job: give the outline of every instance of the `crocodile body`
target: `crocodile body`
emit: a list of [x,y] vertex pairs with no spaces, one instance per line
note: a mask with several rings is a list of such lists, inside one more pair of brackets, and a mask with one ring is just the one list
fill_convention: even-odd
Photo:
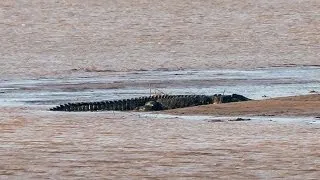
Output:
[[248,101],[249,99],[241,95],[236,94],[228,95],[223,95],[217,94],[212,96],[200,95],[162,95],[143,97],[128,99],[109,101],[92,102],[70,103],[54,107],[49,110],[54,111],[128,111],[132,110],[149,111],[154,111],[171,109],[203,105],[217,103],[224,103],[244,101]]

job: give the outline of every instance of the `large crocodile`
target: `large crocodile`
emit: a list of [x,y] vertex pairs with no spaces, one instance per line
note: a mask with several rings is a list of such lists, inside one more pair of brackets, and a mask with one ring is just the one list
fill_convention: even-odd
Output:
[[108,101],[92,102],[70,103],[54,107],[49,110],[54,111],[108,111],[112,110],[117,111],[127,111],[131,110],[150,111],[155,111],[171,109],[202,105],[208,104],[219,103],[228,103],[233,102],[246,101],[250,100],[250,99],[238,94],[226,95],[216,94],[211,96],[201,95],[159,95],[120,100]]

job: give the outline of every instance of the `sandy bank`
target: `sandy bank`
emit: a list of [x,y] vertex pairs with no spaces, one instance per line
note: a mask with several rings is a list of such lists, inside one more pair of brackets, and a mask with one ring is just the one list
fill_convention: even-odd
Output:
[[166,111],[167,113],[174,114],[182,114],[186,115],[197,114],[206,115],[229,116],[245,115],[252,116],[320,116],[320,94],[312,94],[314,95],[295,96],[287,97],[275,98],[264,100],[253,101],[233,103],[223,104],[213,104],[201,106],[170,110]]

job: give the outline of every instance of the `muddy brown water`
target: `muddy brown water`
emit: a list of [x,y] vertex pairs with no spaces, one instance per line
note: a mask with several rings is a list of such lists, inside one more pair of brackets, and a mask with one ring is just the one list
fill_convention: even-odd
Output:
[[234,1],[186,0],[182,2],[178,0],[155,1],[129,0],[112,1],[96,0],[86,2],[78,0],[65,0],[61,1],[51,0],[44,1],[38,0],[29,1],[25,0],[13,1],[5,0],[0,2],[0,30],[1,76],[6,77],[19,76],[47,76],[78,71],[111,71],[171,69],[246,68],[265,67],[270,66],[319,65],[319,43],[320,39],[319,22],[319,13],[320,6],[318,0],[260,0],[254,1],[250,0]]
[[119,112],[81,113],[46,112],[37,110],[15,109],[1,109],[1,171],[1,179],[43,179],[49,177],[55,179],[102,179],[106,178],[115,179],[139,179],[143,178],[176,179],[212,178],[259,179],[283,178],[296,179],[308,179],[317,178],[319,174],[319,136],[320,131],[319,126],[293,123],[256,122],[213,122],[179,119],[160,119]]
[[[138,114],[129,112],[93,112],[77,113],[47,112],[48,107],[68,101],[82,101],[125,97],[147,95],[150,81],[156,88],[167,93],[199,93],[210,94],[214,91],[233,93],[244,89],[249,82],[248,95],[258,98],[263,95],[276,96],[305,94],[312,90],[319,91],[319,43],[320,39],[319,18],[320,5],[317,0],[237,1],[139,1],[105,1],[99,0],[89,1],[69,0],[57,1],[25,0],[15,1],[5,0],[0,2],[0,102],[0,179],[278,179],[316,179],[320,176],[319,123],[311,124],[292,122],[279,123],[270,121],[210,122],[205,119],[190,119],[177,116],[164,118],[156,114]],[[162,72],[161,78],[167,77],[167,81],[159,81],[155,75],[145,81],[139,81],[143,75],[148,75],[149,71]],[[250,70],[255,76],[262,71],[268,71],[270,67],[280,67],[280,71],[264,72],[266,76],[250,79]],[[289,67],[289,74],[283,73],[281,67]],[[290,74],[295,67],[300,73]],[[107,81],[110,77],[118,79],[114,81]],[[196,75],[201,78],[191,80]],[[211,88],[214,83],[219,88]],[[219,74],[225,78],[219,80]],[[125,80],[129,75],[132,79]]]
[[[165,71],[163,76],[146,80],[140,75],[129,73],[116,80],[118,85],[114,86],[113,78],[121,75],[103,77],[60,79],[38,79],[6,80],[2,85],[0,127],[1,136],[0,141],[0,179],[43,179],[47,178],[58,179],[193,179],[210,179],[214,178],[229,179],[271,179],[278,178],[313,179],[319,176],[320,160],[319,148],[320,142],[319,138],[320,133],[319,120],[314,117],[289,117],[285,118],[271,117],[262,118],[241,116],[227,117],[219,117],[198,115],[190,116],[164,115],[160,112],[155,113],[117,112],[50,112],[48,108],[60,103],[90,100],[100,100],[111,96],[124,97],[148,95],[148,82],[152,80],[158,82],[156,85],[176,93],[186,92],[191,93],[193,89],[204,89],[210,93],[216,88],[235,87],[246,89],[262,99],[262,93],[274,94],[274,92],[301,94],[309,92],[308,87],[316,90],[320,89],[318,79],[302,78],[287,79],[288,74],[284,73],[284,69],[260,70],[246,71],[216,72],[220,78],[224,76],[230,79],[210,89],[212,83],[221,81],[214,75],[210,78],[205,71],[192,71],[196,73],[203,73],[204,77],[192,78],[193,76],[183,71],[179,71],[181,79],[176,80],[181,83],[173,85],[165,81],[165,77],[178,73]],[[318,69],[303,69],[302,74],[308,73],[313,78],[312,72],[318,74]],[[257,87],[267,82],[270,89],[261,92]],[[225,121],[226,118],[231,120],[238,117],[250,118],[250,121]],[[139,79],[140,84],[136,87],[129,83],[135,76]],[[289,75],[298,74],[301,69],[288,68]],[[247,80],[236,79],[240,73],[244,78],[247,73]],[[269,74],[268,78],[263,81],[264,74],[266,70]],[[277,74],[273,80],[271,71]],[[244,81],[250,85],[240,86]],[[288,91],[278,91],[284,87]],[[202,80],[207,76],[207,82]],[[140,86],[143,90],[135,89]],[[208,73],[213,74],[214,70]]]

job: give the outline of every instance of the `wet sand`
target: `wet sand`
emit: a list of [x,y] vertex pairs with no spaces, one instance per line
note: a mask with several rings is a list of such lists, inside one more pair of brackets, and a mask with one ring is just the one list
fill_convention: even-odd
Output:
[[[0,88],[0,179],[208,179],[317,179],[320,175],[320,134],[319,123],[311,124],[300,122],[279,123],[268,121],[234,121],[210,122],[203,120],[187,120],[180,118],[157,118],[131,112],[92,112],[80,113],[48,112],[48,104],[70,101],[95,100],[116,95],[120,92],[128,93],[128,89],[137,86],[145,91],[135,91],[135,96],[144,95],[150,81],[140,82],[116,81],[106,83],[105,79],[126,74],[137,79],[134,74],[151,70],[155,72],[178,70],[219,71],[215,76],[227,69],[243,70],[276,67],[319,67],[319,4],[317,0],[243,1],[177,1],[107,1],[97,0],[85,2],[76,0],[21,1],[0,1]],[[319,122],[319,95],[313,95],[233,104],[213,105],[175,110],[166,113],[198,116],[203,115],[226,116],[288,116],[294,120],[298,116],[309,117]],[[156,79],[152,82],[165,89],[171,86],[183,89],[187,92],[188,84],[197,91],[218,84],[222,89],[207,89],[220,91],[236,91],[238,85],[252,87],[248,94],[258,97],[266,90],[270,95],[305,94],[312,90],[320,91],[317,69],[313,69],[313,74],[304,69],[302,79],[294,75],[290,78],[287,73],[279,82],[276,78],[284,69],[278,69],[270,80],[266,77],[235,80],[214,78],[214,80],[202,81],[180,80],[161,82]],[[59,78],[64,83],[51,85],[49,80]],[[88,79],[85,83],[74,83],[73,78]],[[103,81],[97,83],[92,77],[102,77]],[[277,90],[272,90],[273,86],[280,83]],[[180,76],[174,72],[170,77]],[[108,90],[96,93],[97,89]],[[237,77],[237,73],[231,75]]]
[[170,114],[185,115],[196,115],[194,114],[203,115],[228,116],[240,116],[242,115],[249,116],[307,116],[320,117],[320,94],[312,94],[314,95],[295,96],[289,97],[275,98],[264,100],[242,102],[223,104],[214,104],[195,107],[191,107],[179,109],[170,110],[166,111]]

